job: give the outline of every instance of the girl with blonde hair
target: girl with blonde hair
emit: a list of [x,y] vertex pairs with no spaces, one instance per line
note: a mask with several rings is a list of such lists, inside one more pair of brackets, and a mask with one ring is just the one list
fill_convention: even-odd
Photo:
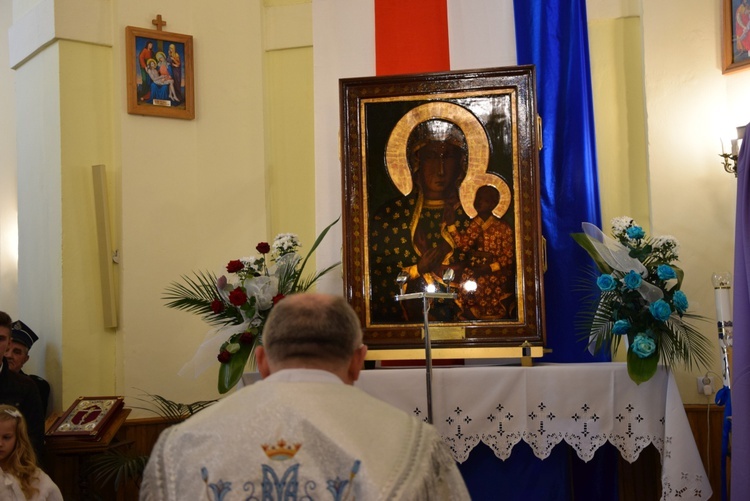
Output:
[[0,405],[0,499],[4,501],[64,501],[61,492],[48,475],[38,468],[34,451],[29,439],[26,422],[23,416],[15,407],[8,405]]

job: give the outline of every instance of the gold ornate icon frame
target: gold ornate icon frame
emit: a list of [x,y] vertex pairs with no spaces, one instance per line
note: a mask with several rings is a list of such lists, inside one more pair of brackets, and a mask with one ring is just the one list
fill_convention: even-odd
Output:
[[[424,359],[424,327],[422,305],[396,301],[395,296],[406,291],[396,278],[400,271],[420,278],[416,265],[406,266],[407,255],[416,259],[426,253],[416,236],[420,222],[427,216],[430,203],[419,194],[417,168],[410,165],[409,139],[417,127],[425,121],[437,120],[450,123],[463,133],[465,158],[454,196],[446,197],[441,207],[452,206],[467,226],[478,215],[473,201],[479,186],[494,186],[501,196],[489,219],[501,220],[512,233],[513,261],[505,266],[512,285],[505,285],[507,293],[470,299],[461,287],[461,271],[455,283],[444,283],[436,272],[424,276],[424,283],[436,285],[438,291],[460,291],[452,306],[436,299],[430,307],[431,320],[429,326],[433,358],[481,358],[541,356],[545,344],[543,275],[544,269],[544,246],[541,230],[539,175],[540,121],[536,111],[535,76],[533,65],[501,68],[381,77],[340,79],[344,249],[343,258],[345,295],[360,317],[371,360]],[[455,266],[459,270],[470,270],[483,249],[462,251],[455,226],[443,221],[439,230],[452,248],[440,268]],[[511,305],[499,315],[492,305],[502,296]],[[440,220],[439,208],[429,213]],[[488,303],[487,309],[468,305]],[[398,266],[389,259],[399,254]],[[490,272],[482,276],[492,280]]]

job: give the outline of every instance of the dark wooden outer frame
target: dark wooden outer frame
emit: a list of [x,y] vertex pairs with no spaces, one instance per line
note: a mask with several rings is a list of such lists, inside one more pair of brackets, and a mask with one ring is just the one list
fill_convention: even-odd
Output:
[[[371,322],[369,307],[371,291],[368,278],[369,227],[368,196],[378,196],[368,192],[367,178],[372,169],[385,167],[368,165],[368,149],[373,131],[366,128],[367,104],[397,100],[418,103],[445,101],[461,104],[463,98],[481,99],[485,95],[488,105],[492,103],[491,97],[503,92],[512,101],[514,141],[512,154],[515,172],[513,196],[518,217],[515,229],[517,269],[517,296],[520,314],[514,319],[489,321],[465,321],[445,325],[446,329],[459,328],[463,336],[435,336],[432,330],[443,326],[430,324],[433,358],[477,358],[518,357],[522,355],[541,356],[545,344],[543,282],[543,239],[541,233],[538,156],[540,133],[535,98],[535,73],[533,65],[513,67],[387,77],[340,79],[344,249],[343,260],[345,295],[360,317],[369,359],[424,359],[423,327],[421,323],[410,323],[383,325]],[[533,347],[522,352],[521,346],[525,342]],[[394,283],[394,297],[399,287]]]
[[[126,70],[127,86],[126,90],[127,96],[128,113],[142,115],[184,119],[190,120],[195,118],[194,94],[195,90],[193,71],[193,36],[127,26],[126,31]],[[182,44],[184,48],[184,55],[182,63],[184,78],[184,101],[176,106],[159,106],[139,101],[138,94],[137,74],[139,70],[139,54],[136,48],[136,38],[142,38],[162,43],[166,46],[170,43]]]
[[747,55],[741,58],[737,59],[736,44],[737,38],[735,14],[742,0],[722,0],[722,15],[723,23],[721,35],[722,59],[723,66],[722,67],[723,73],[727,73],[746,68],[750,65],[750,56]]

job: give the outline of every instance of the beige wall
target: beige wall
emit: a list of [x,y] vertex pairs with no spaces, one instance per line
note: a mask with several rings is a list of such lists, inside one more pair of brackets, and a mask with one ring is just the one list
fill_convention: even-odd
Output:
[[264,0],[263,19],[265,103],[265,131],[267,159],[269,222],[268,239],[280,233],[298,233],[304,252],[313,244],[317,236],[315,224],[315,172],[313,104],[312,7],[310,0]]
[[[308,248],[315,241],[312,136],[312,65],[309,36],[300,38],[305,29],[294,29],[295,24],[305,20],[304,7],[288,10],[291,42],[285,43],[284,37],[264,38],[264,9],[260,1],[244,2],[227,18],[226,11],[196,0],[184,20],[176,13],[168,18],[172,30],[192,34],[195,40],[196,120],[180,121],[121,114],[122,200],[140,200],[136,207],[126,201],[122,209],[122,325],[118,333],[123,339],[123,379],[119,392],[129,396],[155,392],[173,400],[186,402],[216,397],[216,365],[197,379],[176,376],[181,366],[191,358],[210,327],[193,315],[165,308],[161,297],[167,284],[192,271],[208,270],[220,273],[228,260],[254,254],[258,241],[270,241],[278,232],[296,232]],[[142,23],[143,13],[150,11],[147,3],[121,2],[118,13],[122,26]]]
[[[669,2],[624,2],[594,1],[589,3],[590,40],[603,217],[605,225],[614,216],[631,215],[656,235],[671,234],[681,242],[680,264],[686,276],[683,288],[690,300],[691,311],[706,318],[693,323],[715,344],[714,363],[710,371],[721,374],[715,323],[715,307],[711,277],[713,271],[732,270],[736,192],[736,179],[723,171],[718,155],[721,151],[720,138],[729,130],[750,120],[750,101],[743,90],[750,82],[750,72],[722,75],[720,53],[720,4],[694,0]],[[688,372],[679,369],[675,374],[685,403],[706,403],[707,399],[696,392],[696,377],[705,371]]]
[[[32,352],[36,371],[52,381],[58,410],[79,394],[117,392],[131,399],[148,392],[185,402],[216,397],[216,368],[195,380],[176,375],[203,339],[209,327],[193,315],[165,308],[161,297],[167,284],[194,270],[220,271],[227,260],[254,253],[256,243],[282,231],[299,232],[305,245],[313,243],[316,205],[340,203],[315,199],[314,186],[326,181],[313,173],[312,57],[309,1],[232,2],[231,13],[203,0],[171,1],[159,6],[169,31],[193,35],[195,43],[196,119],[191,121],[131,115],[126,113],[124,27],[150,28],[154,5],[144,0],[117,0],[105,3],[111,14],[99,12],[95,22],[74,11],[57,13],[87,26],[112,18],[108,34],[95,34],[85,40],[57,41],[35,53],[14,71],[0,70],[0,90],[12,88],[15,81],[16,128],[3,129],[2,145],[17,133],[18,153],[0,150],[0,173],[14,175],[17,162],[21,216],[19,286],[13,282],[12,217],[5,215],[15,192],[0,185],[0,301],[19,297],[18,313],[35,321],[46,341]],[[601,0],[590,4],[590,40],[604,217],[629,214],[657,233],[669,233],[681,239],[686,291],[695,310],[709,319],[702,330],[713,339],[715,335],[711,271],[731,268],[736,180],[722,171],[718,160],[720,131],[750,119],[746,89],[750,73],[720,74],[719,4],[695,0],[647,2]],[[105,329],[102,324],[90,168],[95,163],[107,164],[115,246],[122,254],[117,270],[120,323],[117,329]],[[684,401],[701,402],[695,391],[694,374],[677,374]],[[33,11],[37,3],[0,0],[0,14]],[[339,123],[317,123],[316,127],[337,128]],[[6,51],[6,37],[0,37],[0,48]]]
[[270,212],[269,216],[270,224],[269,238],[279,233],[298,233],[304,252],[314,243],[316,237],[315,220],[315,183],[313,119],[312,48],[308,46],[270,51],[266,53],[267,111],[267,134],[269,201]]
[[[711,278],[712,272],[733,268],[734,228],[736,196],[736,179],[721,169],[718,155],[721,151],[719,139],[725,129],[750,122],[750,99],[743,92],[729,90],[730,83],[744,82],[745,89],[750,82],[750,74],[722,75],[719,40],[721,23],[720,2],[704,2],[700,0],[689,0],[681,2],[643,2],[643,17],[646,107],[649,153],[649,179],[652,213],[652,227],[655,231],[679,236],[682,245],[681,264],[686,273],[684,289],[697,313],[709,318],[702,331],[716,340],[715,307]],[[679,378],[678,382],[684,399],[694,401],[696,392],[695,378]],[[718,362],[714,371],[721,372]]]
[[612,19],[594,19],[589,22],[589,34],[595,116],[595,126],[603,224],[608,225],[612,218],[627,215],[634,218],[648,230],[650,226],[646,137],[645,107],[643,89],[643,58],[641,25],[640,18],[631,16]]
[[[61,155],[59,169],[61,173],[62,241],[61,255],[62,269],[62,293],[60,297],[62,309],[61,360],[56,357],[57,351],[48,343],[46,357],[46,373],[54,387],[62,387],[61,403],[70,402],[81,395],[110,395],[116,392],[115,371],[117,332],[104,327],[102,313],[103,309],[98,264],[98,253],[94,203],[92,165],[103,164],[108,169],[109,188],[111,192],[118,171],[113,159],[113,102],[112,51],[109,47],[61,40],[58,44],[60,57],[60,133]],[[55,326],[50,325],[41,330],[46,340]],[[24,296],[24,301],[31,301],[35,290]],[[58,381],[58,372],[61,368],[63,377]],[[32,319],[40,315],[38,309]],[[34,64],[35,59],[26,64]]]
[[[216,396],[216,372],[212,369],[196,380],[177,377],[178,370],[191,358],[209,327],[193,315],[165,308],[162,295],[168,284],[193,271],[206,270],[217,272],[231,259],[252,254],[258,241],[269,239],[264,122],[261,3],[257,1],[232,3],[231,15],[211,2],[193,1],[179,3],[179,8],[161,8],[170,30],[194,36],[195,62],[196,120],[187,121],[125,114],[123,37],[115,37],[115,103],[118,109],[121,182],[121,324],[116,335],[122,337],[123,379],[117,390],[128,397],[152,392],[177,401],[187,402]],[[147,26],[153,16],[152,3],[144,1],[120,1],[115,10],[115,32],[124,33],[125,26]]]

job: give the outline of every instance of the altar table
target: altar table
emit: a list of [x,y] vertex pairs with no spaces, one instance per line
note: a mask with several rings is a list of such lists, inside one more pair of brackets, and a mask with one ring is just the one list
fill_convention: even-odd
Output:
[[[650,443],[660,452],[662,467],[662,499],[709,499],[712,491],[694,440],[673,375],[662,368],[648,381],[638,385],[630,380],[625,363],[587,363],[583,364],[543,364],[532,367],[490,366],[434,367],[432,373],[432,402],[434,423],[458,463],[463,463],[480,442],[490,447],[499,460],[508,460],[515,445],[522,441],[528,444],[537,458],[548,458],[553,447],[563,441],[573,448],[580,459],[590,461],[597,449],[609,441],[627,462],[633,462]],[[356,385],[368,393],[420,418],[427,419],[426,377],[425,368],[383,368],[363,371]]]

